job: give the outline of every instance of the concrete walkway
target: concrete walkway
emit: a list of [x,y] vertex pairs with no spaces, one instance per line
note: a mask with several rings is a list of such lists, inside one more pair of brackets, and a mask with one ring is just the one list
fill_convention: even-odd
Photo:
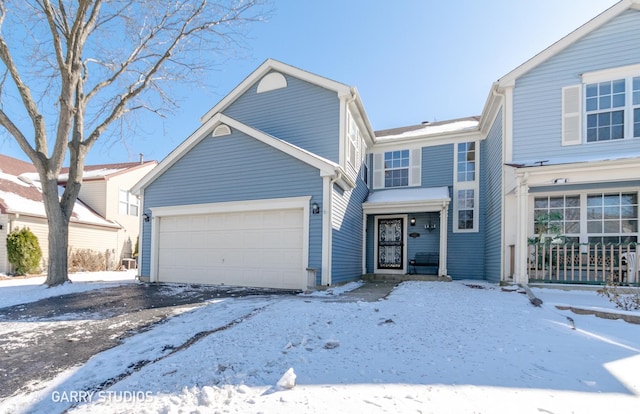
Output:
[[344,293],[339,296],[355,301],[375,302],[380,300],[384,300],[399,283],[400,282],[365,282],[359,288]]

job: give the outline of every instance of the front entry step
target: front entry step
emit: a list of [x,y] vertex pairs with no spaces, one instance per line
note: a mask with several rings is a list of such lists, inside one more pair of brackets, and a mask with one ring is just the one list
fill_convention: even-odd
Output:
[[436,281],[449,282],[453,279],[449,276],[426,275],[416,274],[403,274],[405,275],[397,274],[366,274],[362,276],[362,279],[368,282],[392,282],[394,283],[406,281]]

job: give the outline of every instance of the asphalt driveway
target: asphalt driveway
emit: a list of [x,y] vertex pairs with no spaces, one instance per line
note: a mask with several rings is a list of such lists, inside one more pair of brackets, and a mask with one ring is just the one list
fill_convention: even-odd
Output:
[[292,295],[294,291],[193,285],[130,284],[122,286],[52,297],[33,302],[0,309],[0,322],[4,325],[3,334],[0,338],[0,399],[11,396],[30,384],[50,380],[61,372],[84,363],[95,354],[116,346],[129,336],[145,331],[179,313],[182,308],[203,305],[206,301],[219,298],[264,295]]

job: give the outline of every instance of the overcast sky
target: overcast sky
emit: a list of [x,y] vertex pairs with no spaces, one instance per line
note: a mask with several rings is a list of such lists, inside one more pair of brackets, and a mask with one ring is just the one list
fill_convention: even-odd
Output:
[[[87,158],[87,164],[112,163],[138,160],[138,153],[144,153],[146,159],[161,160],[198,127],[200,117],[228,93],[267,58],[273,58],[325,77],[357,87],[374,130],[417,124],[423,121],[445,120],[480,114],[493,82],[616,3],[612,0],[539,0],[535,2],[522,0],[396,0],[273,0],[273,11],[268,21],[251,26],[242,56],[233,58],[211,71],[209,78],[210,87],[203,89],[185,85],[180,90],[181,109],[168,119],[148,118],[127,139],[127,143],[97,144]],[[21,159],[27,159],[12,139],[0,138],[0,152]]]

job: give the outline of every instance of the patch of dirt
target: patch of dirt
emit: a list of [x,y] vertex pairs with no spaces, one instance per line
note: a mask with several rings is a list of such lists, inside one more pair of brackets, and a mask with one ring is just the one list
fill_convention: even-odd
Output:
[[[191,285],[134,284],[46,298],[39,301],[0,309],[0,323],[21,322],[20,327],[8,328],[0,337],[0,398],[5,398],[19,392],[30,383],[47,381],[66,369],[85,363],[91,356],[118,345],[126,338],[149,329],[173,316],[179,308],[205,304],[208,300],[225,297],[236,297],[256,295],[286,295],[298,292],[266,289]],[[60,322],[46,325],[46,329],[39,328],[38,322],[53,322]],[[33,323],[33,328],[24,329],[24,323]]]

